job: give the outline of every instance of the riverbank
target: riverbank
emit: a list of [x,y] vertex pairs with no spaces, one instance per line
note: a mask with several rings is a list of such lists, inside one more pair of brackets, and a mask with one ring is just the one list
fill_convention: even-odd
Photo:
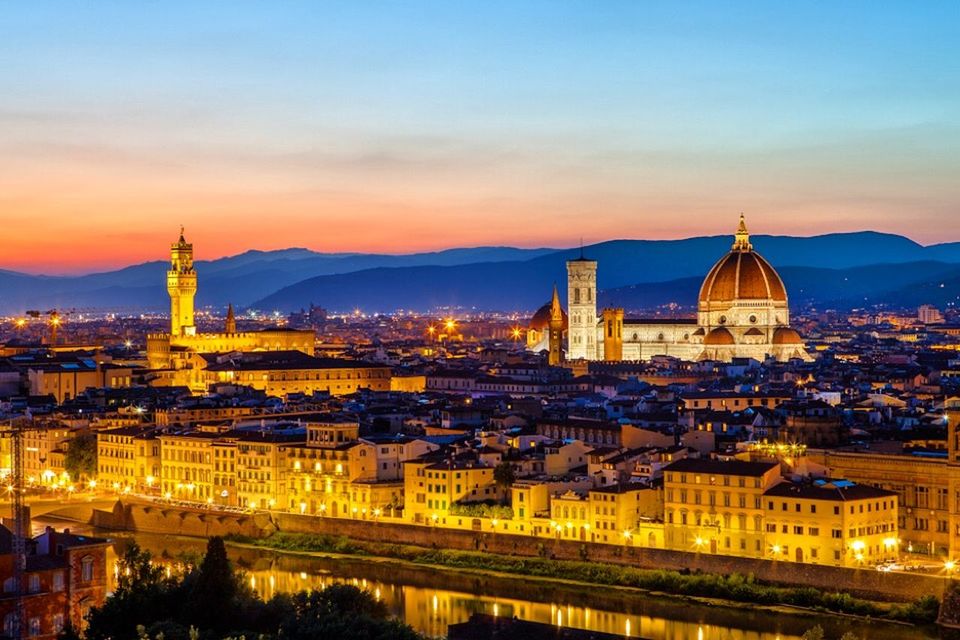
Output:
[[367,557],[441,569],[477,572],[590,586],[598,585],[636,590],[662,597],[692,598],[700,602],[752,608],[761,607],[769,610],[788,609],[792,612],[825,613],[891,622],[924,625],[935,623],[939,605],[936,597],[926,596],[908,604],[871,601],[839,592],[826,592],[808,587],[787,587],[765,584],[749,576],[734,574],[725,575],[644,569],[598,563],[544,558],[514,557],[478,552],[430,549],[416,546],[358,541],[339,536],[291,533],[276,533],[266,538],[231,536],[227,539],[233,544],[283,552]]

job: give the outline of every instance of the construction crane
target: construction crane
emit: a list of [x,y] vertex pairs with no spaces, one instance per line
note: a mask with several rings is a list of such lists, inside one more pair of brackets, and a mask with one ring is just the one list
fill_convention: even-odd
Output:
[[45,426],[36,423],[29,417],[10,419],[1,434],[11,439],[11,467],[8,479],[8,493],[11,499],[12,533],[12,562],[15,602],[13,622],[9,630],[10,640],[21,640],[26,637],[24,626],[25,616],[25,601],[26,591],[24,580],[27,558],[27,537],[29,533],[29,520],[24,503],[24,451],[23,434],[27,431],[44,430]]

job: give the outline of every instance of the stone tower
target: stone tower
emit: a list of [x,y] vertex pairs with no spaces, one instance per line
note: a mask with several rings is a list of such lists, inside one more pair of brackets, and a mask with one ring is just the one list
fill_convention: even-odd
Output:
[[226,317],[225,322],[225,326],[224,331],[228,334],[232,334],[237,332],[235,316],[232,304],[228,304],[228,308]]
[[602,311],[603,327],[603,359],[607,361],[619,361],[623,360],[623,336],[624,310],[621,308],[607,308]]
[[552,366],[558,366],[563,360],[563,351],[562,347],[563,331],[563,313],[556,285],[554,285],[553,295],[551,303],[550,318],[548,329],[549,350],[548,359],[548,364]]
[[197,289],[197,275],[193,265],[193,246],[185,241],[182,226],[179,240],[171,245],[171,267],[167,274],[167,289],[171,300],[170,319],[171,324],[170,333],[172,337],[196,335],[196,328],[194,322],[194,299]]
[[584,258],[582,254],[579,258],[567,262],[568,290],[568,345],[567,354],[570,359],[598,360],[597,335],[596,290],[597,262]]

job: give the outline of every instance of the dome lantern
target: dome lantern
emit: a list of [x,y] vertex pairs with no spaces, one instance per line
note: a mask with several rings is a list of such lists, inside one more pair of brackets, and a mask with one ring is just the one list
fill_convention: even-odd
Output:
[[752,245],[749,238],[749,233],[746,226],[744,214],[741,211],[738,228],[735,235],[735,240],[731,250],[735,251],[746,252],[752,251]]

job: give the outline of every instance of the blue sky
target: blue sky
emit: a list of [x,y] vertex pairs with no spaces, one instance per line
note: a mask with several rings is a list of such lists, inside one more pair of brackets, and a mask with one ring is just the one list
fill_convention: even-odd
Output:
[[[58,250],[54,268],[68,271],[156,257],[182,222],[210,257],[247,249],[304,245],[320,250],[404,251],[473,244],[564,245],[623,237],[663,238],[731,232],[742,209],[757,232],[803,235],[868,228],[905,234],[923,243],[960,239],[960,123],[960,2],[170,2],[11,2],[0,25],[0,202],[12,242],[3,267],[38,271],[53,263],[37,247]],[[75,240],[97,237],[110,243],[94,256],[68,252]]]

